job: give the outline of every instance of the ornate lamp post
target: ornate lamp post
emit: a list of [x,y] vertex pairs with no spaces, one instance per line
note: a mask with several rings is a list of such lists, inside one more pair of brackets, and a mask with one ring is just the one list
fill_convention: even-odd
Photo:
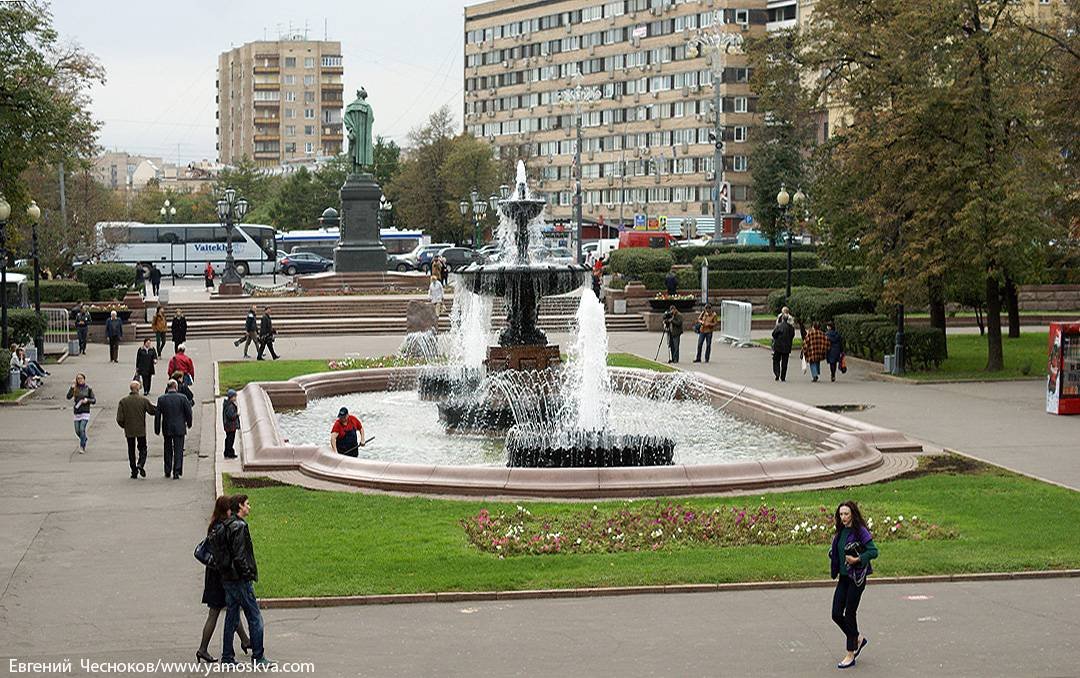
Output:
[[[27,215],[31,223],[32,231],[32,254],[34,270],[34,295],[35,315],[40,316],[40,291],[39,287],[40,271],[37,228],[41,215],[41,209],[32,199],[27,209]],[[44,337],[40,334],[36,334],[34,339],[39,361],[44,361]]]
[[6,226],[10,213],[10,205],[0,193],[0,310],[0,333],[2,337],[0,341],[0,346],[6,349],[9,345],[8,340],[7,286],[6,265],[7,261],[6,238]]
[[480,199],[479,191],[474,188],[470,193],[469,197],[459,202],[459,210],[462,216],[467,216],[470,210],[472,211],[474,223],[474,238],[473,243],[474,249],[479,248],[482,235],[481,226],[481,221],[488,207],[488,203]]
[[579,71],[573,78],[575,85],[572,89],[561,90],[555,94],[561,106],[574,105],[576,137],[574,161],[575,193],[574,201],[575,215],[575,246],[576,262],[580,264],[582,260],[582,205],[581,182],[582,176],[581,157],[582,135],[582,107],[600,99],[602,95],[602,89],[595,87],[586,87],[581,84],[582,77]]
[[387,199],[385,195],[381,195],[379,203],[380,227],[386,227],[386,220],[391,216],[393,205],[391,201]]
[[[159,211],[162,218],[163,222],[167,224],[172,222],[176,214],[176,208],[172,205],[170,200],[166,199]],[[170,261],[172,285],[175,286],[176,278],[175,267],[174,248],[170,245]]]
[[228,295],[237,295],[242,293],[242,284],[241,277],[237,271],[235,265],[232,242],[234,226],[242,221],[248,210],[248,201],[242,197],[238,198],[235,190],[231,187],[226,189],[222,198],[217,201],[217,211],[219,222],[226,228],[226,267],[223,274],[219,294]]

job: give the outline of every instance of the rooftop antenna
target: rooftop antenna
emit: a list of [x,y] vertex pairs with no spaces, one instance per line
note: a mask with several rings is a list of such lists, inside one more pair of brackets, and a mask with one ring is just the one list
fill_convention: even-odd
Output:
[[308,42],[308,34],[309,30],[308,25],[308,21],[309,20],[305,19],[304,28],[304,40]]
[[328,41],[328,21],[326,17],[324,17],[324,41]]

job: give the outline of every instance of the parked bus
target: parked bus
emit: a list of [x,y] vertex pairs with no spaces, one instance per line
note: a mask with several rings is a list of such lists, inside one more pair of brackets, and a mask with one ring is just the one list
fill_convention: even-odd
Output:
[[[167,276],[199,275],[205,268],[210,261],[220,273],[224,270],[227,240],[225,228],[219,224],[145,224],[138,222],[99,222],[96,226],[100,261],[131,264],[153,263]],[[236,269],[241,276],[273,273],[276,256],[273,227],[256,224],[241,224],[234,227],[232,242]]]
[[[333,258],[333,251],[339,240],[339,230],[335,228],[324,228],[315,230],[298,230],[279,232],[277,238],[279,249],[289,252],[311,252],[329,258]],[[419,230],[400,230],[396,228],[380,228],[380,239],[385,247],[388,255],[411,253],[418,245],[430,244],[430,237]]]

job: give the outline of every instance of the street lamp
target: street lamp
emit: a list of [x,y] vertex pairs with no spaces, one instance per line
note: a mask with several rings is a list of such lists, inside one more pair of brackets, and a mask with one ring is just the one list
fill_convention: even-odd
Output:
[[249,205],[246,199],[242,197],[238,198],[235,190],[230,187],[225,190],[222,198],[217,201],[217,211],[219,222],[226,228],[226,267],[222,277],[221,287],[218,293],[234,293],[241,285],[241,277],[235,266],[232,243],[234,226],[242,221],[248,210]]
[[2,337],[0,341],[0,348],[6,349],[8,344],[7,282],[6,269],[7,256],[6,243],[6,226],[10,213],[10,205],[0,193],[0,310],[0,333]]
[[804,205],[807,197],[799,187],[794,195],[790,197],[783,182],[776,198],[778,206],[782,209],[781,221],[786,231],[787,267],[785,303],[790,297],[792,285],[792,252],[793,236],[788,217],[788,207],[790,202],[796,208],[796,215]]
[[477,189],[473,188],[468,197],[463,199],[459,203],[459,210],[462,216],[467,216],[470,210],[472,211],[474,223],[474,236],[473,245],[474,249],[479,248],[482,236],[481,225],[481,221],[488,207],[488,203],[480,199],[480,195]]
[[[176,208],[172,205],[170,200],[166,199],[159,211],[162,218],[163,222],[167,224],[172,222],[176,215]],[[170,245],[170,253],[171,279],[174,286],[176,281],[175,264],[174,247]]]
[[572,80],[575,84],[574,88],[561,90],[556,93],[556,97],[561,106],[574,105],[576,120],[576,137],[574,163],[575,171],[575,194],[574,201],[576,226],[575,237],[576,262],[580,264],[582,260],[582,207],[581,182],[582,176],[581,157],[582,135],[582,107],[600,99],[603,91],[596,87],[585,87],[581,84],[582,78],[581,73],[577,72]]
[[[34,269],[34,294],[35,316],[40,316],[40,291],[39,287],[40,271],[37,228],[41,213],[40,207],[32,199],[26,211],[32,227],[32,254]],[[44,343],[43,336],[39,333],[34,336],[34,341],[39,361],[44,361]]]
[[724,127],[721,123],[722,107],[722,85],[727,56],[732,53],[739,53],[743,44],[742,34],[724,32],[718,28],[724,24],[721,10],[714,10],[711,27],[698,30],[688,41],[686,52],[688,58],[695,58],[706,52],[710,52],[715,100],[713,105],[714,119],[714,131],[709,135],[714,144],[714,239],[722,233],[721,195],[725,177],[725,171],[723,159],[724,145]]
[[387,199],[385,195],[381,195],[379,203],[380,219],[380,227],[386,227],[385,219],[390,216],[393,205],[391,201]]

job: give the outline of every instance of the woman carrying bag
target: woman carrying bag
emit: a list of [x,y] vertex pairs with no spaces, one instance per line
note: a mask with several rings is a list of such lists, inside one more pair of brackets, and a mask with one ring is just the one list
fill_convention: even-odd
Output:
[[833,599],[832,618],[846,636],[846,654],[836,667],[843,670],[854,666],[857,658],[869,640],[859,634],[856,614],[866,583],[866,578],[872,571],[871,560],[878,556],[878,550],[855,502],[848,500],[838,506],[834,515],[835,531],[830,550],[831,577],[838,580]]

